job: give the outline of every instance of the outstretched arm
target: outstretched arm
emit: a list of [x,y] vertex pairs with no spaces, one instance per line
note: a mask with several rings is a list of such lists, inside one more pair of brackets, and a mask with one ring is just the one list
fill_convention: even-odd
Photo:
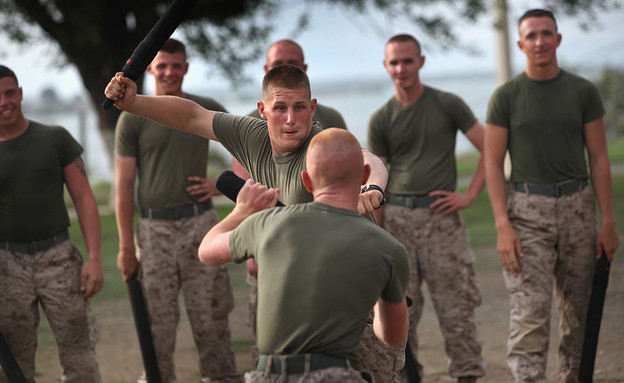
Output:
[[250,179],[248,179],[238,195],[235,207],[230,214],[221,221],[210,230],[203,239],[198,251],[199,258],[203,263],[214,266],[224,264],[231,261],[229,249],[229,238],[232,231],[245,219],[255,212],[263,210],[267,208],[276,206],[279,198],[279,189],[268,188],[261,184],[255,183]]
[[117,108],[128,112],[157,122],[168,127],[189,132],[212,140],[219,141],[214,134],[212,122],[216,112],[205,109],[191,100],[175,96],[145,96],[136,94],[137,88],[135,82],[123,76],[123,72],[118,72],[111,80],[105,90],[105,96],[114,101]]
[[83,268],[81,275],[81,290],[86,298],[90,298],[99,292],[103,285],[103,272],[101,263],[100,240],[100,218],[96,202],[88,180],[84,163],[80,157],[63,169],[63,174],[66,185],[75,207],[81,229],[85,242],[87,250],[87,261]]

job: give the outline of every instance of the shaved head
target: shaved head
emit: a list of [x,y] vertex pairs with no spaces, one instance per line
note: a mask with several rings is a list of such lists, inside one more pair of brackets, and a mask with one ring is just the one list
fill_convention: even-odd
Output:
[[304,60],[304,54],[301,46],[292,40],[286,39],[282,39],[272,44],[267,51],[266,57],[265,72],[267,72],[278,65],[289,64],[297,66],[304,71],[308,70]]
[[356,138],[349,132],[343,129],[333,128],[329,128],[324,130],[313,137],[308,148],[306,164],[308,172],[316,189],[328,186],[333,187],[360,189],[364,172],[364,164],[362,150],[360,145]]

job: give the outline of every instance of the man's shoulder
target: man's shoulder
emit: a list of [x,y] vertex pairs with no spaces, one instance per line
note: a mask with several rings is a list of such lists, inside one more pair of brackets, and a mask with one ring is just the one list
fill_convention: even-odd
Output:
[[28,129],[30,130],[30,134],[35,134],[41,136],[47,136],[52,137],[62,135],[71,135],[68,130],[63,127],[59,125],[54,125],[44,124],[38,121],[28,120],[29,122]]
[[401,107],[394,95],[388,99],[385,103],[372,114],[371,120],[376,119],[384,119],[392,114],[396,109]]
[[522,72],[496,88],[492,96],[493,98],[512,95],[519,89],[524,86],[530,81],[527,75],[523,72]]
[[433,101],[436,101],[440,103],[445,106],[454,105],[458,103],[462,103],[465,104],[464,100],[458,95],[454,93],[429,86],[425,86],[424,94]]
[[47,132],[53,132],[66,131],[66,130],[63,126],[57,125],[45,124],[38,121],[30,120],[29,118],[28,123],[28,128],[30,129]]
[[317,113],[322,113],[326,115],[331,115],[343,117],[342,116],[336,109],[323,104],[317,103],[316,107],[317,109]]
[[563,81],[567,81],[571,83],[576,86],[585,87],[594,87],[595,85],[589,80],[579,75],[566,71],[562,69],[560,74],[562,82]]

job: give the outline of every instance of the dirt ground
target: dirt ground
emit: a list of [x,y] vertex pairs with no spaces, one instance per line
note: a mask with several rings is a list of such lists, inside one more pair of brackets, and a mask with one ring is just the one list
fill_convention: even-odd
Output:
[[[485,382],[513,382],[505,361],[508,321],[508,297],[504,286],[497,256],[492,248],[474,248],[477,255],[476,273],[484,301],[477,312],[478,325],[483,346],[483,355],[488,365],[488,375],[479,380]],[[103,380],[107,383],[135,382],[142,367],[140,352],[128,299],[100,299],[96,297],[91,303],[99,322],[101,333],[97,349]],[[597,354],[594,383],[624,383],[624,264],[622,260],[622,250],[619,250],[611,271]],[[425,369],[424,383],[443,382],[454,382],[446,373],[447,360],[437,322],[429,299],[419,329],[421,346],[420,357]],[[236,306],[230,317],[238,369],[242,372],[251,369],[251,359],[249,351],[250,331],[245,324],[246,310],[246,286],[243,278],[244,266],[233,265],[231,275],[235,291]],[[199,382],[197,370],[197,358],[187,319],[183,314],[178,333],[176,359],[178,383]],[[54,341],[46,322],[42,319],[37,359],[38,383],[59,382],[61,373]],[[558,341],[556,328],[558,320],[553,309],[548,375],[550,382],[556,382],[557,359],[556,352]]]

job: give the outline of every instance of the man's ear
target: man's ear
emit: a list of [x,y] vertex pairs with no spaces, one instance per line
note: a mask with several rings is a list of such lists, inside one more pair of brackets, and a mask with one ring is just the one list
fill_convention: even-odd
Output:
[[267,119],[264,113],[265,107],[264,103],[262,101],[258,101],[257,106],[257,108],[259,112],[260,117],[265,120],[267,120]]
[[308,172],[304,170],[301,171],[301,176],[303,183],[305,187],[308,192],[313,193],[313,189],[312,181]]
[[364,164],[364,168],[362,180],[361,185],[365,185],[367,182],[369,178],[371,172],[371,168],[369,164]]

